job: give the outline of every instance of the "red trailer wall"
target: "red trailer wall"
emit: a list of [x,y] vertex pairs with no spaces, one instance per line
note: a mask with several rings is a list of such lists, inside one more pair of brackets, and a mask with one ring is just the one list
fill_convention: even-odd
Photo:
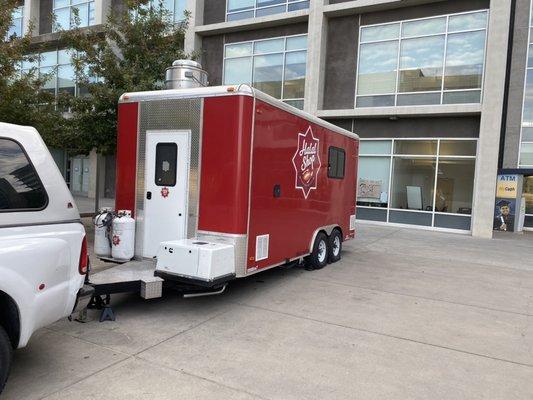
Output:
[[[355,215],[356,180],[358,141],[331,131],[259,100],[256,106],[255,130],[253,136],[253,146],[251,200],[247,269],[261,269],[308,253],[310,242],[315,231],[319,227],[334,224],[340,225],[344,237],[354,233],[349,231],[350,215]],[[317,189],[309,191],[306,200],[303,190],[296,187],[296,170],[292,160],[299,149],[299,133],[305,134],[310,126],[314,137],[319,140],[318,152],[321,165],[316,179]],[[344,179],[333,179],[328,177],[328,150],[331,145],[345,150],[346,158]],[[267,259],[258,262],[254,260],[255,255],[256,235],[269,234],[269,254]],[[275,184],[281,186],[281,197],[275,198],[273,192]]]
[[246,234],[249,187],[249,168],[253,107],[253,99],[248,96],[227,96],[223,97],[205,97],[204,104],[201,161],[201,171],[198,230],[236,234]]
[[138,120],[139,103],[121,103],[118,107],[118,123],[117,146],[116,173],[116,189],[115,210],[127,209],[135,212],[136,171]]

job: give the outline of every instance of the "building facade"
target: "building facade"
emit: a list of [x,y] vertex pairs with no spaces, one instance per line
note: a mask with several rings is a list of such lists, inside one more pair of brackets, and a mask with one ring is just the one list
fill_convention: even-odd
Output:
[[[526,119],[511,119],[510,102],[527,108],[526,77],[530,21],[530,0],[515,3],[507,0],[166,0],[165,6],[179,14],[185,9],[191,12],[185,46],[187,52],[199,54],[211,85],[248,83],[290,104],[359,134],[361,139],[358,197],[358,218],[362,221],[469,233],[482,237],[492,237],[496,181],[499,168],[533,167],[533,119],[530,138]],[[55,33],[50,14],[67,24],[67,9],[81,5],[87,9],[87,25],[103,23],[110,8],[120,6],[120,1],[98,0],[81,3],[62,0],[26,0],[22,10],[22,30],[32,18],[39,23],[36,40],[53,42]],[[50,89],[57,90],[65,83],[58,68],[58,79]],[[64,70],[60,52],[53,61]],[[522,165],[517,161],[519,153],[532,155],[524,157]],[[519,39],[523,58],[516,54]],[[521,78],[521,94],[516,88]]]

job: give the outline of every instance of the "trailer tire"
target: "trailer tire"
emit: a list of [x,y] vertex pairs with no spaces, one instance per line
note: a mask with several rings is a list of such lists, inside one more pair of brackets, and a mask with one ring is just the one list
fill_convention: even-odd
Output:
[[11,363],[13,350],[10,339],[5,331],[1,325],[0,328],[0,395],[3,390],[9,374]]
[[329,238],[330,245],[330,249],[329,262],[332,263],[339,261],[341,259],[342,243],[342,237],[341,233],[338,229],[334,229],[336,230],[333,230]]
[[306,268],[310,270],[316,270],[324,268],[328,263],[330,251],[330,244],[327,236],[324,232],[319,232],[316,237],[313,245],[313,249],[311,254],[306,258]]

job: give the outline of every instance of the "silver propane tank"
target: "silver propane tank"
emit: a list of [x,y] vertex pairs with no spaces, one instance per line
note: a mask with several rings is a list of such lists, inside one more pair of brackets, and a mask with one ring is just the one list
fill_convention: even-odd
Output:
[[95,228],[94,245],[94,252],[97,257],[111,257],[111,237],[112,223],[114,216],[111,208],[102,208],[93,218],[93,223]]
[[130,261],[134,256],[135,232],[135,221],[131,216],[131,210],[119,210],[112,224],[112,258],[121,261]]

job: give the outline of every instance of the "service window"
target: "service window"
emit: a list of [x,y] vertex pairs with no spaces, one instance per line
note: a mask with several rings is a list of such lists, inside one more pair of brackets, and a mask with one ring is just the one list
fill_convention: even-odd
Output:
[[158,143],[156,147],[156,157],[155,180],[155,184],[159,186],[175,186],[177,177],[176,176],[176,171],[178,147],[176,143]]
[[0,212],[29,211],[35,211],[44,209],[47,205],[48,199],[46,192],[33,166],[21,146],[16,142],[10,139],[0,138]]
[[344,178],[345,170],[345,152],[343,149],[335,147],[329,147],[328,162],[328,177],[336,179],[340,179]]

